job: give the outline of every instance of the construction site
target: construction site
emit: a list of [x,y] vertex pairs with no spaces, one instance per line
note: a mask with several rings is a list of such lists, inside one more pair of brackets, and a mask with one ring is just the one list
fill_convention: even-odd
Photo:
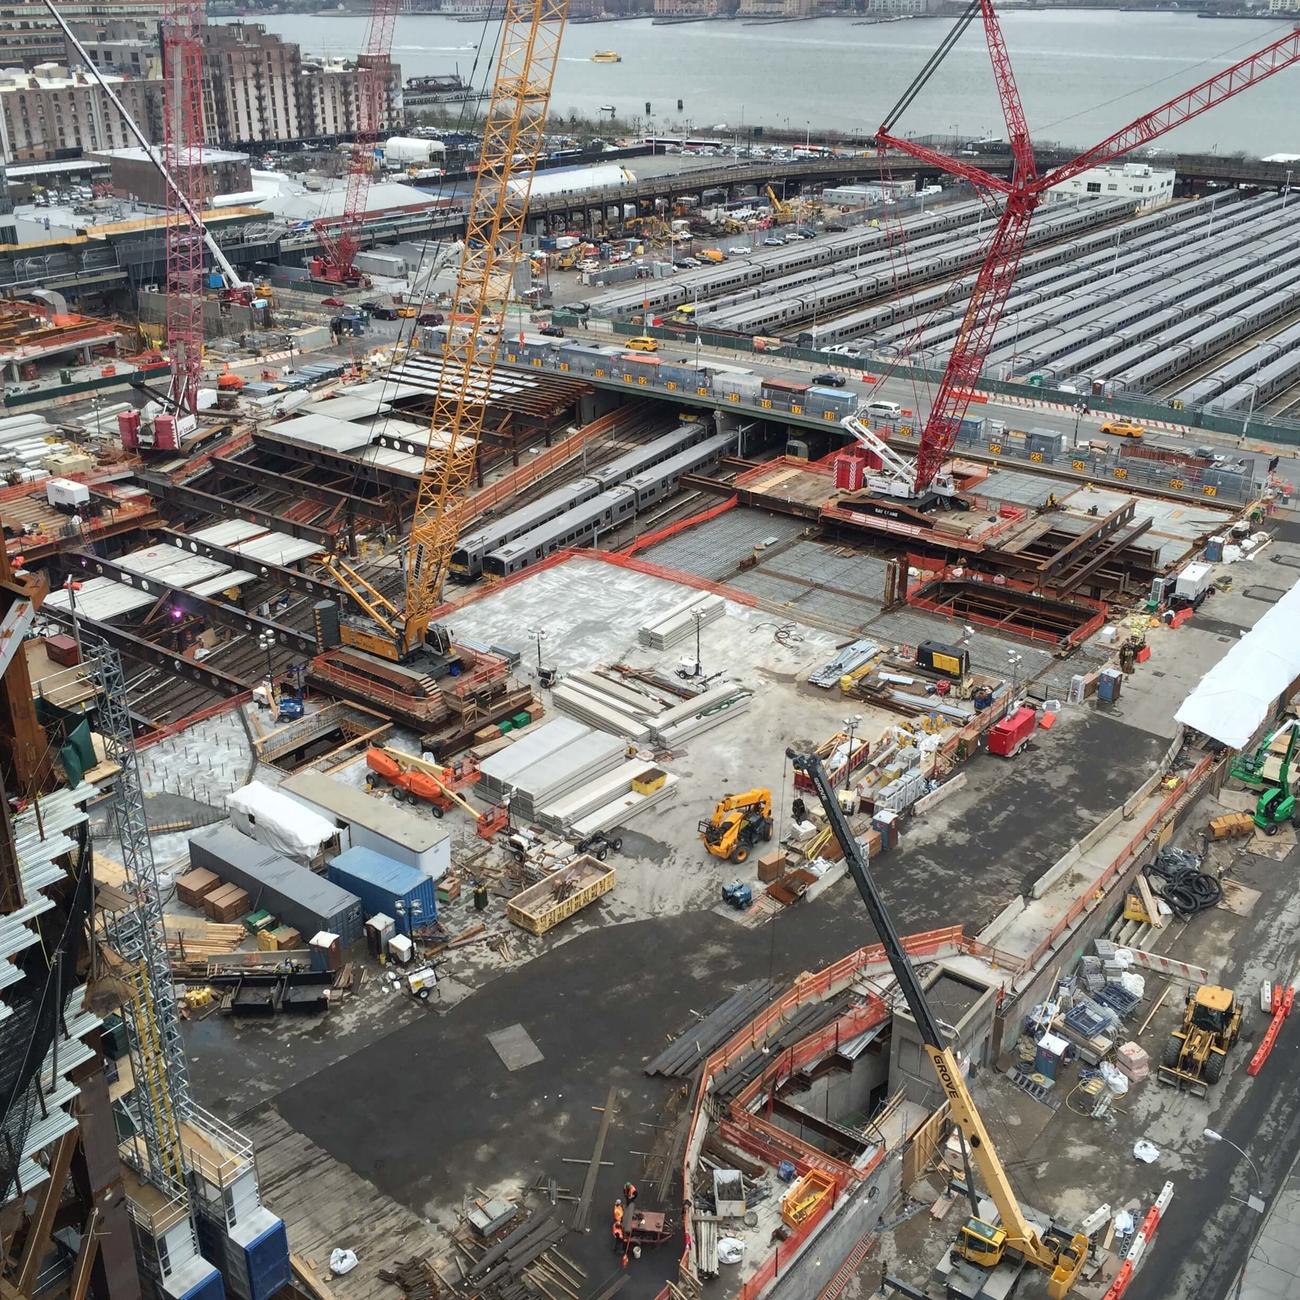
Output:
[[[164,24],[165,140],[139,143],[167,206],[153,330],[77,313],[53,290],[0,304],[8,415],[0,419],[0,763],[6,795],[0,833],[0,1287],[8,1300],[624,1300],[1283,1296],[1300,1101],[1292,1085],[1296,914],[1300,520],[1286,416],[1296,394],[1287,191],[1075,198],[1046,205],[1049,190],[1132,158],[1172,128],[1300,62],[1292,30],[1070,160],[1039,171],[994,5],[974,0],[875,137],[879,149],[957,178],[938,201],[859,223],[768,195],[791,240],[626,283],[577,268],[543,310],[534,280],[552,275],[529,199],[566,12],[559,0],[506,5],[463,229],[378,306],[362,249],[383,83],[365,78],[341,217],[312,230],[320,248],[297,290],[265,289],[214,238],[202,146],[201,5],[175,0]],[[896,132],[897,119],[968,27],[989,46],[1012,157],[999,172]],[[386,67],[398,3],[379,0],[358,66]],[[672,222],[647,212],[642,234],[673,244]]]

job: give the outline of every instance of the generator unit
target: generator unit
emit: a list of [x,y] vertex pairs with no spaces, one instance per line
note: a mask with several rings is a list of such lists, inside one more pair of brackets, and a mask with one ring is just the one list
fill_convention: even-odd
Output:
[[924,641],[917,647],[916,662],[919,667],[944,675],[956,681],[960,681],[970,672],[969,652],[963,648],[951,646],[933,641]]

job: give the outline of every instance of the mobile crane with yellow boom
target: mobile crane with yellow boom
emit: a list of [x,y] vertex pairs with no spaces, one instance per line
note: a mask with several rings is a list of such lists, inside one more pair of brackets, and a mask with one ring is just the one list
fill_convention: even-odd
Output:
[[885,951],[903,997],[916,1024],[955,1123],[995,1207],[998,1223],[989,1223],[974,1213],[960,1229],[953,1251],[962,1261],[991,1273],[1008,1255],[1047,1273],[1047,1291],[1051,1300],[1062,1300],[1074,1286],[1089,1256],[1089,1237],[1054,1227],[1041,1234],[1027,1219],[966,1084],[954,1052],[947,1043],[869,869],[865,855],[838,802],[819,756],[786,750],[796,770],[809,776]]

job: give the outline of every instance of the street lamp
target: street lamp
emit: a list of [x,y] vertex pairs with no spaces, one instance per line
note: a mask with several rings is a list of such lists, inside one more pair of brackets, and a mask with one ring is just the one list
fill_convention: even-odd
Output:
[[258,646],[265,652],[267,661],[267,681],[274,688],[274,674],[273,651],[276,645],[275,635],[269,631],[264,631],[259,634],[257,642]]
[[704,610],[697,608],[690,611],[695,625],[695,643],[696,653],[694,671],[692,675],[697,678],[702,676],[701,641],[701,630],[704,617]]
[[1018,680],[1019,666],[1023,657],[1017,652],[1009,651],[1008,656],[1011,672],[1011,689],[1009,697],[1008,708],[1013,704],[1018,690]]
[[1266,1208],[1266,1204],[1257,1193],[1262,1187],[1262,1180],[1257,1166],[1245,1149],[1215,1130],[1207,1127],[1203,1129],[1203,1137],[1209,1142],[1222,1143],[1231,1147],[1247,1162],[1253,1176],[1255,1190],[1245,1202],[1251,1210],[1261,1214]]
[[845,764],[845,789],[849,789],[851,785],[853,765],[853,744],[857,727],[863,722],[863,716],[854,714],[844,719],[842,725],[847,732],[848,741]]
[[537,649],[537,667],[538,675],[541,676],[542,666],[542,643],[548,636],[547,632],[543,629],[538,628],[530,630],[528,635],[534,639]]
[[1248,412],[1243,422],[1242,439],[1244,440],[1247,435],[1249,424],[1253,414],[1258,393],[1259,384],[1256,382],[1252,384],[1252,392]]

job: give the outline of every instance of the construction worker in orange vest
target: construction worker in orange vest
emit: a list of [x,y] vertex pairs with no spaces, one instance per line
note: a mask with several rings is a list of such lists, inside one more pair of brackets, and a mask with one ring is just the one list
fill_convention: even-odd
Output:
[[624,1184],[623,1195],[623,1199],[628,1207],[630,1208],[637,1198],[638,1192],[635,1184],[630,1181]]
[[626,1242],[623,1228],[624,1208],[621,1199],[616,1199],[613,1209],[613,1224],[612,1231],[616,1250],[625,1250]]

